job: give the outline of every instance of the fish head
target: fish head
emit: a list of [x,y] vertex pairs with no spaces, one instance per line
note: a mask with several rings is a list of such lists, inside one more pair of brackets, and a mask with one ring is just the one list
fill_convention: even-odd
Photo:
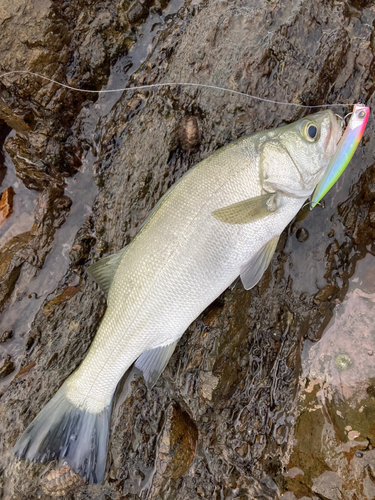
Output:
[[293,123],[273,130],[263,143],[261,155],[261,167],[262,187],[269,192],[278,191],[296,197],[304,198],[310,195],[323,175],[342,135],[342,121],[330,110],[325,110],[308,116]]

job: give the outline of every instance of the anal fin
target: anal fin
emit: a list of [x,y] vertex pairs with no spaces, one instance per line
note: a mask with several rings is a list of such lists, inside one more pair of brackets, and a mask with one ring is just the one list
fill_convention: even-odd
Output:
[[244,288],[248,290],[254,287],[258,283],[265,271],[269,265],[276,248],[280,236],[277,236],[272,239],[255,254],[246,264],[241,271],[240,275]]
[[141,370],[147,386],[150,390],[154,386],[167,365],[174,351],[179,339],[170,344],[163,346],[144,352],[137,360],[134,365],[137,369]]

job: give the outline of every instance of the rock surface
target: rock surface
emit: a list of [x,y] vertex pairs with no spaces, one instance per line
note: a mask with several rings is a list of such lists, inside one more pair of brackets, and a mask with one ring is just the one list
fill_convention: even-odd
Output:
[[[290,448],[290,458],[286,465],[285,482],[284,487],[293,492],[297,498],[304,494],[318,493],[325,498],[372,498],[375,493],[374,461],[375,429],[373,417],[374,411],[374,382],[372,357],[375,351],[374,320],[374,309],[375,293],[374,281],[375,263],[373,257],[369,255],[358,265],[362,280],[354,276],[350,281],[349,291],[343,303],[337,306],[334,312],[334,317],[320,342],[316,344],[305,345],[296,425],[289,438]],[[298,473],[289,473],[298,467]]]
[[0,225],[12,214],[13,210],[13,201],[14,191],[12,187],[8,187],[10,188],[5,189],[1,195],[0,198]]
[[0,368],[0,378],[1,378],[5,377],[14,371],[14,365],[9,354],[8,354]]
[[[254,290],[244,291],[240,283],[229,289],[194,322],[182,338],[164,374],[152,391],[147,391],[141,378],[134,380],[125,395],[119,391],[113,414],[106,477],[103,485],[84,485],[68,494],[73,498],[182,499],[275,499],[285,495],[333,497],[340,494],[345,481],[335,469],[334,483],[327,480],[327,467],[321,464],[319,450],[309,478],[301,456],[297,461],[290,444],[297,415],[297,399],[303,340],[317,341],[330,320],[335,306],[344,299],[358,260],[374,252],[375,168],[373,162],[374,124],[372,115],[363,142],[349,168],[325,200],[326,209],[304,209],[283,233],[269,269]],[[13,161],[18,176],[28,188],[39,191],[31,230],[11,238],[0,251],[0,312],[16,307],[20,286],[34,281],[49,265],[47,258],[61,241],[57,238],[75,212],[66,184],[92,155],[92,173],[99,191],[88,217],[76,227],[73,244],[67,248],[69,267],[53,292],[42,299],[32,325],[25,325],[24,338],[16,334],[4,344],[4,350],[20,344],[17,369],[2,389],[0,404],[0,487],[4,499],[35,499],[44,494],[40,479],[62,464],[36,464],[15,460],[10,451],[19,435],[84,357],[105,310],[105,296],[84,272],[89,263],[119,250],[132,239],[156,202],[189,168],[221,146],[245,134],[290,122],[303,116],[307,110],[256,101],[218,91],[177,86],[152,91],[140,90],[103,97],[72,92],[32,76],[0,78],[0,141],[7,136],[3,147]],[[313,105],[337,102],[363,102],[373,107],[374,51],[372,33],[375,11],[370,2],[313,3],[306,1],[273,1],[229,2],[223,1],[161,2],[29,2],[18,0],[0,5],[0,70],[27,69],[84,89],[98,89],[109,82],[112,87],[160,82],[196,82],[226,87],[270,99]],[[364,475],[363,490],[356,492],[358,499],[372,493],[372,453],[354,459]],[[350,460],[355,451],[364,452],[362,444],[349,448]],[[65,477],[72,479],[65,470],[48,477]],[[337,112],[346,113],[348,108],[338,107]],[[303,484],[298,491],[291,482]],[[148,50],[140,49],[148,39]]]

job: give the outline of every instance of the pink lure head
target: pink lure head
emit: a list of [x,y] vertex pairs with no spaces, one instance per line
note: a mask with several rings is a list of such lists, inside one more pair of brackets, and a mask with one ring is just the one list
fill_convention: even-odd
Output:
[[321,180],[316,187],[311,202],[311,209],[315,207],[316,205],[336,182],[346,168],[359,144],[364,132],[371,109],[362,104],[355,104],[351,118],[345,131],[337,146],[335,153],[333,155]]

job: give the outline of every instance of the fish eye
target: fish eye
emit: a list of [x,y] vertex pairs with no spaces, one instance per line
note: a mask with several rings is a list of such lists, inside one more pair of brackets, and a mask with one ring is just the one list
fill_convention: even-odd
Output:
[[302,133],[305,138],[310,142],[314,142],[318,137],[318,129],[315,123],[308,121],[310,122],[306,122],[303,126]]
[[359,118],[364,118],[366,113],[365,112],[364,110],[360,111],[358,114]]

